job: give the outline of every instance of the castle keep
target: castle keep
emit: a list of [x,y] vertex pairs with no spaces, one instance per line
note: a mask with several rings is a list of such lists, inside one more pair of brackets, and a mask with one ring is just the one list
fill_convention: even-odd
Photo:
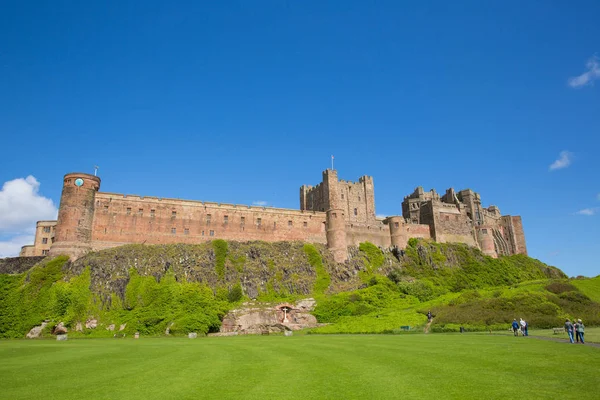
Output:
[[53,255],[66,254],[76,259],[87,252],[133,243],[161,244],[174,243],[195,243],[216,239],[243,241],[257,240],[270,241],[285,241],[294,240],[326,244],[338,262],[347,260],[347,247],[368,241],[382,247],[405,248],[410,238],[426,238],[441,242],[459,242],[480,248],[484,253],[493,257],[514,254],[528,254],[520,216],[502,216],[495,205],[483,209],[479,194],[467,189],[459,192],[449,188],[442,197],[433,190],[426,192],[420,186],[402,202],[402,215],[377,218],[375,212],[373,177],[363,176],[356,182],[339,180],[335,170],[327,169],[323,174],[323,181],[314,187],[305,185],[300,188],[300,210],[128,195],[100,191],[100,177],[83,173],[65,174],[57,221],[41,221],[37,224],[35,244],[21,248],[21,256]]

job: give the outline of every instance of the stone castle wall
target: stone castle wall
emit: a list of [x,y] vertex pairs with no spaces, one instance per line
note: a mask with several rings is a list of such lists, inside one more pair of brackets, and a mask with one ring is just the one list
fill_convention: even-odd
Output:
[[326,243],[325,224],[325,213],[261,207],[150,197],[145,197],[99,192],[96,196],[96,203],[92,233],[92,248],[99,249],[129,243],[165,244],[170,243],[193,243],[218,239],[245,241],[252,240],[275,241],[288,241],[295,240],[320,243]]
[[402,216],[393,216],[382,219],[376,217],[373,178],[364,175],[356,182],[338,180],[337,171],[328,169],[322,173],[323,181],[315,186],[302,186],[300,190],[300,210],[128,195],[100,191],[100,178],[90,174],[70,173],[64,176],[58,221],[40,221],[36,231],[36,241],[33,246],[24,246],[21,255],[28,256],[48,253],[52,255],[67,254],[76,259],[87,252],[132,243],[162,244],[181,243],[191,244],[218,239],[242,241],[258,240],[269,241],[301,241],[327,244],[338,262],[347,260],[347,247],[367,241],[386,248],[392,246],[405,248],[410,238],[424,238],[442,242],[458,242],[481,248],[487,255],[527,254],[521,217],[502,215],[497,207],[482,208],[480,195],[468,189],[458,192],[448,189],[443,197],[433,190],[426,192],[420,187],[402,201]]

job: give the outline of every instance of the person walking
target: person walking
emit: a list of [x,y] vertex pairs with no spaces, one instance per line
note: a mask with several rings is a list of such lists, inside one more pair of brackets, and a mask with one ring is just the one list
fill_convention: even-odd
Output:
[[577,328],[577,332],[579,336],[580,340],[582,344],[585,344],[584,339],[584,329],[585,327],[581,319],[578,319]]
[[575,340],[576,343],[579,343],[580,339],[579,333],[578,330],[578,324],[577,320],[574,320],[574,325],[573,323],[574,328]]
[[432,314],[431,311],[428,311],[427,315],[429,323],[430,321],[431,323],[432,318]]
[[521,317],[520,319],[520,323],[522,336],[526,336],[526,323]]
[[514,333],[514,336],[518,336],[519,324],[516,320],[517,319],[514,319],[512,324],[512,328]]
[[571,323],[569,319],[566,319],[565,325],[564,326],[565,330],[568,334],[570,342],[570,343],[574,343],[574,340],[573,335],[574,327],[572,323]]

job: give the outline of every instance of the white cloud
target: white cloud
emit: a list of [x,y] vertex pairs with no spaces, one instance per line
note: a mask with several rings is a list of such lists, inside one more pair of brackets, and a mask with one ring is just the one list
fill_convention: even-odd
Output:
[[253,200],[252,205],[261,206],[265,206],[269,203],[267,201],[259,200],[255,201],[254,202]]
[[0,241],[0,258],[9,257],[13,257],[18,256],[22,246],[27,245],[32,245],[34,241],[34,235],[25,235],[23,236],[16,236],[9,239],[5,241]]
[[596,214],[598,210],[598,208],[584,208],[586,209],[582,209],[576,212],[577,215],[580,215],[591,216]]
[[376,218],[383,219],[387,218],[387,216],[383,214],[378,214],[377,213]]
[[565,150],[566,151],[561,151],[559,155],[559,158],[552,163],[549,167],[550,172],[551,171],[568,167],[571,163],[573,155],[574,154],[570,152]]
[[49,220],[56,219],[57,215],[57,209],[51,199],[44,197],[39,194],[40,183],[32,176],[28,176],[26,179],[20,178],[5,182],[0,192],[0,233],[17,235],[30,234],[34,233],[36,220]]
[[586,62],[586,71],[580,75],[575,77],[568,78],[568,85],[573,88],[578,88],[589,85],[593,85],[593,83],[596,79],[600,78],[600,59],[596,56],[594,56]]

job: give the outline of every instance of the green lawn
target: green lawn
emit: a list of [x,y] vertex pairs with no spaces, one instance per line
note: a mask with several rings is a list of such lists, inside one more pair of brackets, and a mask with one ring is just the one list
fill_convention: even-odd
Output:
[[[566,332],[562,332],[559,334],[554,334],[552,329],[542,329],[538,330],[530,330],[529,334],[533,336],[540,336],[556,338],[564,339],[568,339],[568,336]],[[585,327],[584,338],[586,342],[595,343],[600,343],[600,327],[591,327],[593,328]]]
[[480,334],[431,334],[427,335],[393,335],[257,336],[187,339],[156,338],[128,339],[87,339],[64,341],[0,341],[1,398],[12,399],[209,399],[272,399],[396,399],[400,398],[463,399],[505,399],[520,396],[526,391],[528,399],[572,398],[587,399],[596,398],[599,381],[600,349],[539,340]]

